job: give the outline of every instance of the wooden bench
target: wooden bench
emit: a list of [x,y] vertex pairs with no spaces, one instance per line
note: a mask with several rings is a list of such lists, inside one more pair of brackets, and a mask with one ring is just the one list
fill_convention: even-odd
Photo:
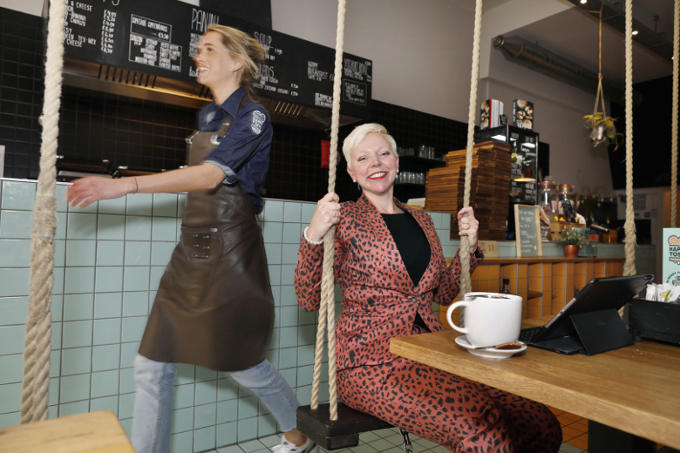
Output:
[[133,448],[113,411],[98,411],[94,412],[79,414],[14,426],[0,429],[0,451],[17,453],[42,451],[49,452],[84,452],[117,453],[134,453]]

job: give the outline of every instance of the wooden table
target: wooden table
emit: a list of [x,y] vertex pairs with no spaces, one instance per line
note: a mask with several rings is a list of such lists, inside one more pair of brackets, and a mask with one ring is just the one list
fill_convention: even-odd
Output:
[[62,453],[90,452],[103,453],[135,453],[133,448],[113,411],[99,411],[89,413],[73,415],[0,429],[0,451],[16,453],[31,453],[35,452]]
[[[639,342],[627,347],[590,356],[580,355],[563,355],[532,347],[520,354],[505,360],[484,359],[473,355],[454,343],[453,339],[460,334],[451,330],[440,332],[393,338],[390,347],[391,352],[436,368],[528,398],[591,420],[589,437],[589,452],[594,453],[601,438],[590,441],[594,428],[600,424],[610,431],[620,430],[680,450],[680,347],[648,341]],[[642,441],[652,443],[630,436],[636,445]],[[631,451],[636,449],[648,451],[649,447],[632,447]],[[607,451],[622,451],[614,448]]]

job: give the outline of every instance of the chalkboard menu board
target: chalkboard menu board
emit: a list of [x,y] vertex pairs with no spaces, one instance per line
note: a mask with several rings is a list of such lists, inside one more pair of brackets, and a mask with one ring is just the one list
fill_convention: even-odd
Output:
[[526,205],[514,204],[515,223],[516,245],[516,252],[518,257],[529,256],[542,256],[542,250],[540,230],[539,207],[534,205]]
[[[323,46],[229,17],[174,0],[67,0],[67,20],[65,34],[65,51],[67,57],[135,70],[184,81],[195,81],[196,71],[191,56],[195,54],[198,42],[208,25],[217,23],[236,27],[254,36],[267,50],[268,58],[261,64],[259,77],[255,86],[263,96],[308,106],[330,108],[332,100],[332,82],[334,67],[334,49]],[[342,97],[342,111],[349,115],[365,116],[371,96],[372,61],[344,53],[343,58]]]

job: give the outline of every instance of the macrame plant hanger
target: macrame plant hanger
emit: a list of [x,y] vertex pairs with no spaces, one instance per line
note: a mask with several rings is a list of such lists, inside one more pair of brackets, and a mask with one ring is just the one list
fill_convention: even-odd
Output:
[[31,248],[30,294],[24,352],[24,371],[22,395],[21,422],[26,423],[47,419],[48,411],[48,395],[51,342],[51,296],[53,284],[54,252],[54,239],[56,228],[56,202],[55,198],[56,176],[56,153],[58,142],[58,127],[61,93],[64,44],[65,8],[64,0],[50,0],[45,70],[45,88],[43,108],[41,119],[42,128],[40,170],[33,213],[34,217]]
[[602,0],[599,12],[598,13],[599,18],[598,21],[598,83],[593,111],[593,117],[598,111],[599,106],[601,109],[603,120],[607,117],[603,88],[602,59],[602,18],[605,1]]
[[[333,261],[334,257],[334,228],[331,228],[324,237],[324,254],[321,287],[321,299],[318,319],[313,378],[310,407],[313,412],[319,407],[319,389],[324,338],[324,328],[327,332],[328,346],[329,393],[329,412],[331,421],[338,420],[335,349],[335,327]],[[336,174],[339,114],[345,10],[345,0],[338,0],[336,43],[331,130],[328,192],[334,191]],[[482,12],[482,0],[476,0],[470,95],[466,162],[464,207],[469,206],[471,182],[471,173],[477,88],[479,59],[479,47]],[[461,279],[461,294],[469,292],[471,288],[469,266],[470,258],[468,237],[461,236],[460,256],[462,268]]]

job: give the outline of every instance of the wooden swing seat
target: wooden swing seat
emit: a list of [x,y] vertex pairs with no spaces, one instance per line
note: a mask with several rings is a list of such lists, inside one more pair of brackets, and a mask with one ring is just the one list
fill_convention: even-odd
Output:
[[329,404],[320,404],[316,410],[312,410],[309,405],[297,407],[297,429],[326,450],[334,450],[358,445],[359,439],[359,433],[394,427],[390,424],[373,416],[357,411],[338,402],[338,420],[331,422],[329,412]]

